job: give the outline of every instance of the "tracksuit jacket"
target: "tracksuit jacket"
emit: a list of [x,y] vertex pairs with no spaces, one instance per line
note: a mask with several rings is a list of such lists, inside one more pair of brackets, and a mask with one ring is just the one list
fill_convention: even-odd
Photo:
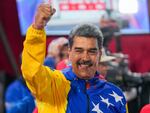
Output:
[[44,29],[43,30],[39,30],[35,29],[31,26],[30,26],[27,32],[26,38],[24,43],[24,47],[22,57],[22,72],[27,84],[27,85],[36,99],[38,110],[39,113],[126,113],[126,101],[124,96],[122,92],[119,88],[112,84],[105,81],[99,79],[98,74],[99,76],[99,73],[95,73],[95,77],[91,79],[87,80],[82,79],[78,78],[74,72],[73,72],[71,67],[63,70],[61,71],[51,69],[48,67],[43,65],[44,60],[46,51],[46,35]]
[[24,83],[25,82],[21,79],[23,78],[20,78],[16,80],[10,84],[7,88],[7,89],[5,93],[5,112],[8,113],[32,113],[35,107],[35,104],[34,99],[27,87]]

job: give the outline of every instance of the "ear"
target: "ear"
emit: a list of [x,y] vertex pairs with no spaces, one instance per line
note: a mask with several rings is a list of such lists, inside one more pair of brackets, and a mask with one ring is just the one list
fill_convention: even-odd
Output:
[[99,62],[101,60],[102,52],[102,51],[103,50],[99,49]]

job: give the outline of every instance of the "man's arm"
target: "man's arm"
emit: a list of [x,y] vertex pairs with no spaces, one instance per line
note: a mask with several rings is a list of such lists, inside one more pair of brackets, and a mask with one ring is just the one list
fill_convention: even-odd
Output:
[[49,6],[51,5],[45,4],[41,4],[38,8],[38,9],[35,16],[35,20],[33,24],[29,28],[27,32],[26,38],[24,42],[24,47],[22,55],[22,67],[21,65],[22,72],[28,86],[32,93],[36,95],[37,96],[44,92],[48,86],[48,80],[50,83],[50,76],[47,75],[53,75],[53,71],[48,68],[43,66],[46,50],[46,35],[44,29],[44,28],[46,24],[54,13],[56,11]]
[[50,7],[50,6],[46,4],[41,4],[43,5],[40,5],[37,11],[35,18],[35,20],[32,26],[30,26],[27,32],[26,39],[24,43],[24,47],[22,55],[22,70],[23,76],[25,79],[27,85],[30,90],[35,97],[38,108],[38,112],[41,113],[55,113],[53,112],[61,113],[65,113],[67,104],[67,96],[70,89],[70,83],[60,71],[50,69],[49,67],[43,65],[44,60],[46,51],[46,35],[44,29],[44,27],[55,11],[55,10]]

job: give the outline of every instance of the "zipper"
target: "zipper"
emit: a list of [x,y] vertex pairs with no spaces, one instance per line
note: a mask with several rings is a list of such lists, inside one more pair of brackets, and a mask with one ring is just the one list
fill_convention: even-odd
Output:
[[87,100],[87,113],[91,112],[90,111],[90,104],[89,99],[90,101],[88,94],[86,92]]
[[90,113],[90,100],[89,96],[87,92],[87,90],[89,87],[89,83],[86,82],[85,94],[87,98],[87,113]]

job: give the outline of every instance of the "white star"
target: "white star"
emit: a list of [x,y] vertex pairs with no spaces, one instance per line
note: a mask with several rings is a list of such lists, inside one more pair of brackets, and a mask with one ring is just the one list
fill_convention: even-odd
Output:
[[101,96],[100,97],[102,102],[106,103],[108,108],[110,105],[115,106],[113,104],[109,102],[108,98],[106,98],[106,99]]
[[99,108],[99,102],[96,106],[92,101],[92,103],[94,107],[94,108],[91,110],[96,112],[99,113],[103,113]]
[[124,97],[117,95],[113,90],[113,94],[110,94],[108,95],[113,96],[116,102],[121,102],[122,106],[123,104],[122,100],[123,98]]

